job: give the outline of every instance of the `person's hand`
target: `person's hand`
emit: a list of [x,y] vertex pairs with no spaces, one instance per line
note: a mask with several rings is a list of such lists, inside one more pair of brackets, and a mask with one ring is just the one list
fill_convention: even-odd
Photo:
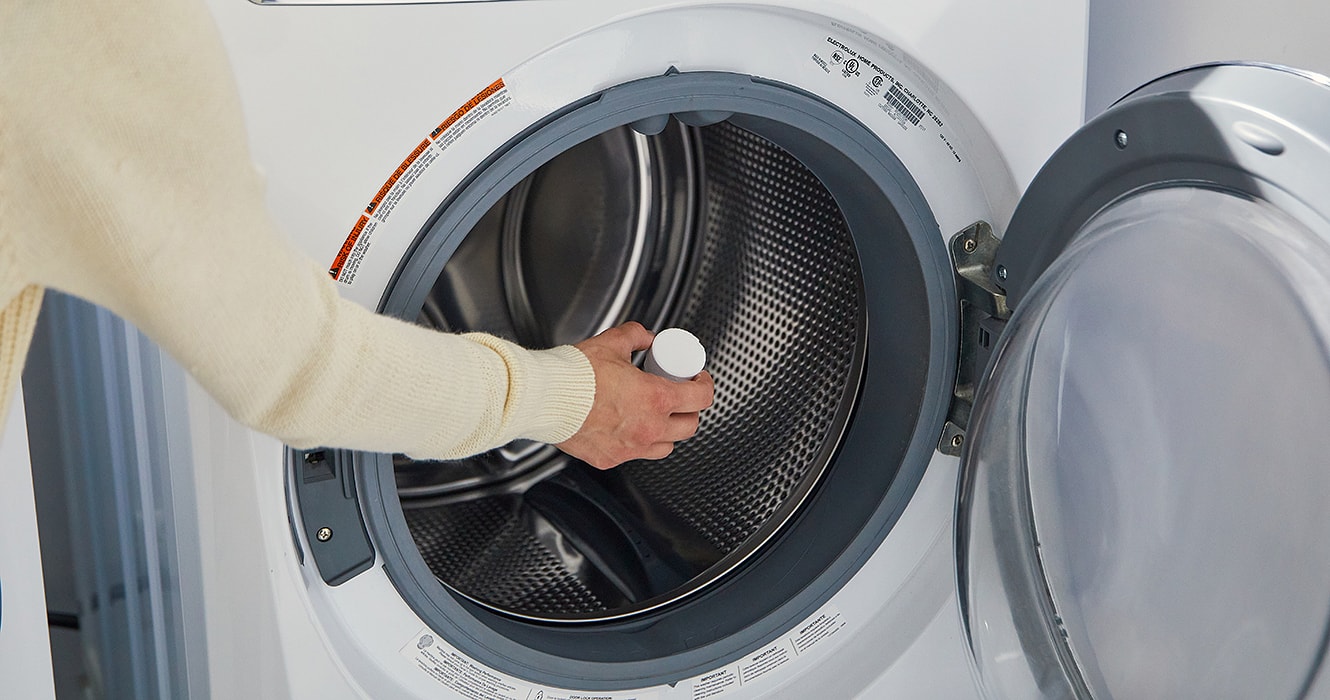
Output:
[[711,406],[714,396],[714,385],[709,372],[704,372],[688,382],[673,382],[642,371],[631,363],[631,353],[649,348],[654,335],[637,322],[629,322],[605,331],[576,345],[589,359],[594,371],[596,385],[593,405],[580,430],[566,441],[558,444],[558,448],[596,468],[608,469],[633,459],[661,459],[671,454],[675,442],[694,436],[699,424],[699,411]]

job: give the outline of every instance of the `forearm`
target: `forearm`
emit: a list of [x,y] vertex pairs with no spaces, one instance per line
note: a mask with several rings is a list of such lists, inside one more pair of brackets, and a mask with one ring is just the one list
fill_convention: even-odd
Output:
[[3,242],[33,281],[64,290],[106,306],[130,320],[172,354],[239,420],[299,445],[325,444],[408,453],[421,457],[457,457],[521,437],[557,442],[577,430],[595,392],[590,366],[574,348],[533,354],[492,338],[449,336],[378,316],[341,299],[324,271],[285,243],[266,214],[261,186],[249,163],[237,100],[211,19],[195,4],[168,2],[107,6],[57,0],[4,15],[6,86],[0,86],[0,181],[7,207]]

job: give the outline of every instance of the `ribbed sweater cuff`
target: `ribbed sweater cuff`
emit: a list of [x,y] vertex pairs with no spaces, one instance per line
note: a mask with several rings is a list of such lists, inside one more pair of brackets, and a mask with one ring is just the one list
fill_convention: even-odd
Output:
[[43,291],[40,287],[33,285],[27,287],[7,302],[0,312],[0,422],[6,418],[11,393],[21,374],[40,308]]
[[514,433],[503,436],[503,442],[514,439],[523,438],[554,444],[567,440],[579,430],[591,408],[595,395],[595,377],[591,364],[584,354],[575,347],[566,345],[546,350],[522,352],[524,366],[517,374],[523,378],[520,396],[516,397],[507,424],[514,429]]

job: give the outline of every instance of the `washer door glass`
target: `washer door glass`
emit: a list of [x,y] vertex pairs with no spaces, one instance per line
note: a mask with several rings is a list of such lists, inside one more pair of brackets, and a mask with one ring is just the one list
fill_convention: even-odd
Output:
[[1238,194],[1191,185],[1137,191],[1092,217],[1031,289],[1004,332],[972,418],[958,521],[959,586],[968,640],[987,692],[996,697],[1158,698],[1163,697],[1302,697],[1311,687],[1324,656],[1330,603],[1330,340],[1330,249],[1323,234],[1276,206]]

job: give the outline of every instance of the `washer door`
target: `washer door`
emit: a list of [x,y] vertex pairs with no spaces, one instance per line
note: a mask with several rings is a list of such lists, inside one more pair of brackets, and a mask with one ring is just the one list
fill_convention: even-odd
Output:
[[994,268],[994,281],[1005,287],[1014,311],[981,384],[963,461],[957,529],[958,580],[967,641],[986,691],[992,697],[1303,697],[1326,691],[1322,675],[1330,609],[1330,472],[1324,466],[1330,443],[1330,332],[1330,151],[1326,145],[1330,84],[1323,78],[1271,66],[1203,66],[1163,78],[1137,91],[1077,133],[1047,164],[1018,208]]

